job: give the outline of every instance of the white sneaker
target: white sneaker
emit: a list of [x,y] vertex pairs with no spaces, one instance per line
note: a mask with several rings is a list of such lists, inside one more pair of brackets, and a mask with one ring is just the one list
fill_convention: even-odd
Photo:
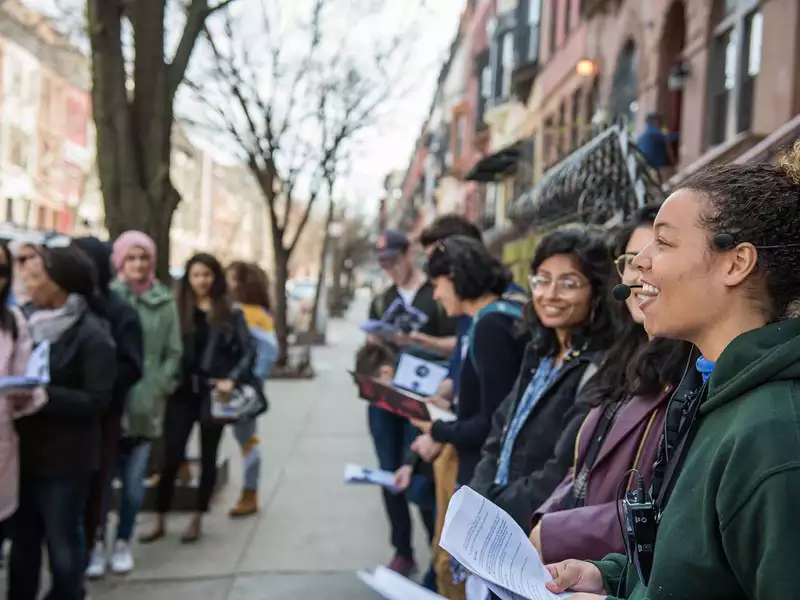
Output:
[[89,564],[86,571],[86,576],[91,579],[98,579],[103,577],[106,572],[106,563],[107,561],[104,546],[99,540],[95,545]]
[[134,561],[128,543],[122,540],[117,540],[111,559],[111,569],[114,574],[126,574],[133,570],[134,566]]

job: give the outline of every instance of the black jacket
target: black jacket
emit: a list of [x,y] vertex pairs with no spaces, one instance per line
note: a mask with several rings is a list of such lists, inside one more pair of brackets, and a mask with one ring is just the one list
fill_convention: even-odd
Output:
[[208,379],[231,379],[237,382],[251,381],[252,369],[256,354],[256,346],[241,310],[233,307],[227,326],[221,327],[207,323],[205,316],[199,309],[195,309],[195,330],[183,335],[184,347],[180,383],[175,395],[179,398],[192,398],[205,397],[205,392],[208,388]]
[[50,347],[50,383],[46,389],[48,401],[38,413],[16,420],[20,449],[20,467],[22,472],[33,475],[75,475],[88,474],[98,467],[101,438],[101,419],[111,400],[117,369],[114,344],[105,322],[88,311]]
[[108,288],[112,278],[111,267],[111,249],[109,244],[93,237],[76,238],[74,243],[86,253],[92,261],[97,271],[99,291],[105,300],[106,306],[105,317],[109,324],[112,337],[116,345],[117,369],[117,377],[114,385],[113,398],[108,411],[110,417],[121,417],[125,408],[125,401],[130,391],[143,375],[144,347],[143,332],[138,313],[135,308],[121,296]]
[[[566,362],[559,374],[539,399],[516,438],[509,466],[509,484],[504,486],[495,484],[498,463],[508,427],[539,363],[539,356],[533,345],[529,343],[519,376],[512,390],[494,414],[491,432],[483,447],[480,461],[469,486],[505,510],[528,534],[531,528],[530,521],[535,510],[547,499],[564,477],[572,463],[575,439],[583,419],[590,407],[589,403],[581,401],[578,392],[602,360],[603,352],[599,350],[584,350]],[[595,365],[587,374],[590,365]]]

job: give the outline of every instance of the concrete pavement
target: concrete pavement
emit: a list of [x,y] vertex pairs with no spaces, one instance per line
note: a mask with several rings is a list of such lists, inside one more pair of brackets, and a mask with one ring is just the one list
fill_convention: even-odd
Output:
[[[388,529],[378,488],[343,485],[342,472],[347,461],[374,467],[376,463],[367,429],[365,403],[358,399],[347,369],[352,368],[355,352],[364,339],[357,326],[367,313],[366,297],[357,298],[347,318],[329,323],[328,346],[313,349],[313,363],[318,376],[312,381],[270,381],[267,388],[272,410],[260,422],[263,455],[260,515],[247,520],[231,521],[226,512],[238,495],[241,478],[239,456],[233,438],[228,432],[222,450],[232,458],[232,480],[217,500],[205,523],[205,536],[199,544],[185,547],[178,542],[187,517],[171,517],[168,538],[153,545],[135,547],[136,569],[128,578],[111,577],[90,586],[93,600],[125,600],[144,597],[153,600],[207,599],[212,600],[283,600],[306,598],[373,600],[377,597],[355,577],[355,570],[387,562],[391,557]],[[426,567],[429,555],[422,526],[415,514],[417,556],[421,569]],[[149,515],[140,518],[139,532],[149,525]]]

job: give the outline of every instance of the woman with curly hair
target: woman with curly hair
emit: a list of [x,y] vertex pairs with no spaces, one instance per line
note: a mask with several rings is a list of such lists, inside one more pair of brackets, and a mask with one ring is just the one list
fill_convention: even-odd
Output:
[[[548,567],[555,580],[547,585],[553,592],[574,591],[573,600],[619,598],[660,600],[697,598],[731,600],[797,598],[800,485],[800,196],[800,142],[782,164],[729,164],[712,166],[687,179],[663,204],[654,223],[655,238],[633,260],[643,286],[639,303],[649,335],[688,341],[702,354],[689,374],[695,378],[695,393],[685,405],[685,416],[679,429],[667,432],[659,463],[666,467],[646,500],[653,500],[657,536],[638,537],[630,549],[633,561],[614,553],[595,563],[570,559]],[[652,553],[644,553],[643,545],[654,543]]]

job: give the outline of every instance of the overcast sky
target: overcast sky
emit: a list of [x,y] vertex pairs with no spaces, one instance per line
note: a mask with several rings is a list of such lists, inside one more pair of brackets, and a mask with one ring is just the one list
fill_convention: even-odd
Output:
[[[404,170],[407,166],[415,143],[430,106],[437,76],[456,31],[464,0],[419,0],[423,8],[418,12],[416,41],[406,66],[405,82],[413,82],[401,97],[393,102],[390,116],[382,120],[378,126],[362,134],[352,165],[351,175],[338,189],[353,208],[370,215],[376,214],[385,176],[393,169]],[[388,34],[403,28],[410,18],[410,6],[415,3],[410,0],[387,0],[375,26],[370,25],[370,35]],[[27,5],[52,14],[57,6],[83,7],[83,0],[23,0]],[[290,12],[309,0],[272,0],[280,5],[281,10]],[[356,34],[364,44],[369,44],[369,37],[349,23],[336,24],[348,33]],[[381,0],[351,0],[368,6],[381,4]],[[210,149],[214,148],[213,142],[201,144]],[[240,7],[248,6],[250,0],[245,0]]]

